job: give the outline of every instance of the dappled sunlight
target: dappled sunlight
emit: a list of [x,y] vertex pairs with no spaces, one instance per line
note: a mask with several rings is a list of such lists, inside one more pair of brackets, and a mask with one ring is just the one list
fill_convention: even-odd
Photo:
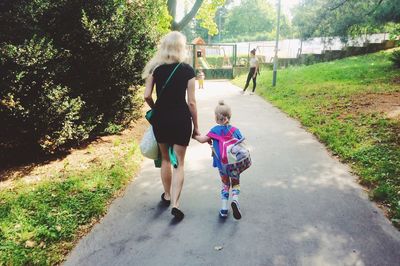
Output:
[[272,181],[267,181],[262,183],[262,186],[268,188],[266,187],[275,188],[288,189],[289,187],[289,185],[287,181],[285,180],[286,181],[274,180],[270,180]]
[[204,190],[202,191],[209,190],[210,190],[210,186],[206,185],[203,185],[196,188],[199,190]]
[[279,177],[274,177],[273,179],[264,181],[262,184],[263,187],[274,187],[284,189],[300,189],[308,192],[315,191],[322,188],[332,188],[344,191],[351,189],[356,189],[360,187],[355,183],[354,177],[350,175],[344,167],[340,165],[332,164],[314,164],[309,166],[307,170],[307,174],[302,174],[294,172],[290,175],[283,179]]
[[325,227],[321,228],[309,225],[304,227],[302,232],[300,232],[291,236],[291,240],[300,245],[311,245],[316,248],[310,252],[305,253],[299,258],[302,265],[338,265],[338,264],[342,265],[363,266],[365,264],[361,258],[361,254],[355,249],[350,249],[349,246],[354,241],[350,236],[341,234],[341,233]]
[[[197,100],[202,101],[209,101],[211,104],[215,102],[215,105],[216,105],[219,99],[221,99],[228,100],[228,99],[236,96],[236,92],[238,96],[239,94],[241,89],[238,87],[234,87],[232,86],[228,87],[224,85],[224,83],[217,81],[208,81],[206,80],[204,84],[205,89],[197,89],[196,92],[196,96]],[[216,107],[212,105],[212,110]]]
[[150,189],[159,188],[159,187],[161,184],[161,179],[159,182],[149,181],[142,182],[138,184],[138,188],[139,187],[143,189]]
[[[145,159],[140,173],[125,193],[124,198],[115,202],[108,213],[115,215],[106,217],[98,226],[95,244],[82,246],[89,246],[89,251],[82,257],[93,259],[89,254],[106,254],[115,252],[118,256],[112,257],[117,264],[123,256],[153,264],[155,258],[167,258],[172,253],[177,255],[176,265],[184,265],[183,257],[194,258],[194,264],[211,265],[223,256],[227,258],[226,264],[234,264],[240,256],[247,256],[246,265],[317,265],[343,265],[362,266],[367,263],[372,265],[387,264],[392,261],[389,254],[396,254],[398,239],[394,230],[379,211],[367,200],[368,196],[363,192],[348,168],[332,157],[318,140],[302,128],[299,122],[289,118],[283,113],[256,95],[241,95],[239,89],[220,82],[206,81],[204,90],[196,90],[200,132],[205,135],[215,124],[214,109],[220,98],[232,107],[232,124],[240,129],[251,152],[252,166],[241,175],[241,186],[240,201],[243,217],[240,221],[233,219],[231,210],[226,220],[219,219],[221,181],[217,169],[212,167],[211,150],[209,144],[201,144],[192,139],[186,153],[185,164],[185,178],[179,206],[185,214],[185,219],[180,224],[171,222],[171,208],[160,203],[160,196],[163,191],[159,168],[154,168],[153,160]],[[370,250],[383,255],[377,258],[371,254]],[[214,248],[221,246],[221,250],[214,252]],[[176,247],[183,251],[176,253]],[[168,246],[164,243],[177,243]],[[369,236],[366,231],[372,232]]]
[[345,169],[338,165],[331,165],[327,164],[323,165],[315,164],[310,167],[315,174],[312,176],[302,176],[304,175],[295,176],[293,180],[293,188],[298,188],[307,189],[311,191],[319,188],[330,187],[335,188],[341,190],[346,190],[352,188],[356,188],[360,187],[354,182],[354,179]]
[[315,140],[311,139],[301,139],[303,140],[298,140],[297,143],[303,145],[305,145],[315,143]]
[[[285,136],[290,138],[291,140],[292,141],[296,143],[296,144],[305,145],[316,143],[318,143],[318,140],[310,133],[305,130],[298,130],[294,131],[290,130],[283,133],[284,135]],[[300,123],[299,126],[300,127],[301,127]]]
[[288,137],[289,137],[295,141],[296,141],[297,144],[305,145],[310,144],[317,143],[317,141],[311,134],[306,131],[288,131],[283,134]]

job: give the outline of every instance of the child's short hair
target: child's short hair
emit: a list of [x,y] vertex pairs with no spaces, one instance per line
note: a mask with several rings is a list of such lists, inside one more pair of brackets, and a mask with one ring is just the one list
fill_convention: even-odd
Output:
[[217,123],[221,123],[221,124],[225,123],[230,120],[231,116],[231,108],[227,105],[225,104],[223,100],[219,100],[218,104],[215,109],[215,114]]

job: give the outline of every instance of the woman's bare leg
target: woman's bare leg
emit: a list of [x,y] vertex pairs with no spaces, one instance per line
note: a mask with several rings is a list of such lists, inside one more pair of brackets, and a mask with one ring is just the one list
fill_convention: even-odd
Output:
[[172,178],[170,160],[168,152],[168,146],[167,144],[159,143],[162,158],[161,169],[161,178],[163,185],[165,194],[164,197],[167,201],[171,199],[171,176]]
[[171,199],[172,207],[179,208],[179,200],[183,185],[184,179],[184,160],[187,146],[175,145],[174,144],[173,148],[177,158],[178,162],[178,167],[173,169],[172,181],[171,192]]

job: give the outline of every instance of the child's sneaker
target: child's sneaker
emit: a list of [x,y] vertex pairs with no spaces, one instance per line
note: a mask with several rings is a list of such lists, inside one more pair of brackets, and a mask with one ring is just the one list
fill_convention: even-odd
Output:
[[239,204],[235,199],[233,202],[232,200],[231,206],[233,211],[233,215],[235,219],[241,219],[242,215],[241,217],[240,207],[239,209]]
[[228,210],[221,209],[219,213],[220,215],[220,217],[225,218],[228,216]]

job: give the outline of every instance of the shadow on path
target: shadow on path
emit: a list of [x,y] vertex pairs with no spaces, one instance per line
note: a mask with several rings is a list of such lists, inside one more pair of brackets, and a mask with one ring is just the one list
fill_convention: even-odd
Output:
[[291,119],[257,96],[239,95],[239,89],[227,82],[206,81],[205,90],[197,91],[201,132],[205,133],[214,125],[213,110],[220,98],[232,107],[232,124],[238,127],[246,138],[251,150],[253,165],[241,176],[241,192],[240,199],[243,217],[240,221],[233,219],[231,212],[226,220],[218,218],[220,182],[217,171],[211,167],[210,147],[192,141],[188,149],[185,167],[185,179],[181,205],[186,217],[179,223],[173,222],[169,209],[159,207],[159,196],[163,192],[158,169],[153,168],[152,161],[146,160],[140,173],[130,185],[123,197],[115,200],[105,218],[92,231],[89,235],[82,239],[70,255],[65,265],[359,265],[397,265],[400,260],[400,234],[386,219],[381,211],[369,200],[367,195],[357,183],[347,167],[329,155],[324,146],[302,128],[298,122]]

